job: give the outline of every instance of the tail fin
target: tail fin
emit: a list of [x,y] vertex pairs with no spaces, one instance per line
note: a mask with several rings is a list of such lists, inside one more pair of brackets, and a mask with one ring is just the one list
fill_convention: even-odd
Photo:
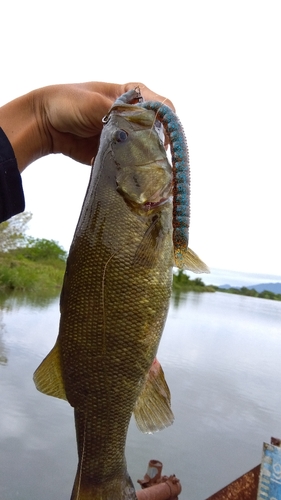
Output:
[[71,500],[137,500],[136,492],[131,479],[127,472],[123,477],[114,478],[98,484],[87,478],[86,479],[81,476],[78,469],[76,476],[72,493]]

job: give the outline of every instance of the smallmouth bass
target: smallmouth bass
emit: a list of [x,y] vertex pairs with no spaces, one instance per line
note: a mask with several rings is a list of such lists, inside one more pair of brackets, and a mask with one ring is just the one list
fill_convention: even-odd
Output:
[[[78,453],[78,467],[71,500],[136,500],[136,492],[127,471],[124,449],[129,422],[133,411],[138,425],[142,431],[152,432],[172,424],[173,416],[170,406],[170,393],[156,355],[167,315],[172,284],[172,265],[204,271],[208,270],[196,255],[180,242],[180,250],[175,250],[173,221],[178,213],[186,221],[173,190],[175,175],[167,158],[153,104],[139,103],[140,96],[137,90],[131,90],[116,100],[105,119],[98,153],[94,163],[87,191],[68,257],[60,303],[61,315],[59,333],[55,346],[35,372],[34,379],[37,389],[44,393],[67,400],[74,408]],[[158,113],[165,127],[164,115],[158,106]]]

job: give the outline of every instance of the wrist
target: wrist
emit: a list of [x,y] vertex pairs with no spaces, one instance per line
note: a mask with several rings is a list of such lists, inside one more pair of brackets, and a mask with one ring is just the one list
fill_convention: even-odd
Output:
[[22,96],[8,103],[0,108],[0,125],[7,136],[13,148],[20,173],[31,163],[43,156],[49,153],[48,144],[48,136],[45,131],[43,125],[40,111],[42,99],[41,92],[41,88]]

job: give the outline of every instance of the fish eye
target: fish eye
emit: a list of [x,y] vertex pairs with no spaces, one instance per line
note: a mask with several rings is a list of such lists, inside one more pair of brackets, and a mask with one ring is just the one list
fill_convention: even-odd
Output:
[[121,129],[115,132],[113,139],[116,142],[123,143],[127,140],[128,134],[125,130]]

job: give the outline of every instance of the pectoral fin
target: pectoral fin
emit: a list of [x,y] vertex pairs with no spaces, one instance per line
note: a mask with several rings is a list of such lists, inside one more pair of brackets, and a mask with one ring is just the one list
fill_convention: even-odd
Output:
[[56,343],[54,347],[50,352],[35,371],[33,378],[36,388],[41,392],[47,395],[67,400],[62,375],[59,348]]
[[134,258],[134,265],[139,265],[143,267],[152,268],[158,262],[159,256],[163,248],[164,239],[161,233],[162,229],[160,220],[157,214],[153,219],[150,225],[146,231],[136,251]]
[[190,270],[195,273],[210,273],[208,266],[189,248],[183,248],[185,249],[176,250],[174,255],[175,265],[177,268],[185,270]]
[[134,410],[134,414],[138,428],[143,432],[148,433],[155,432],[169,426],[173,423],[174,417],[171,409],[170,392],[164,376],[164,373],[160,364],[156,358],[155,358],[146,378],[142,391],[136,403]]

